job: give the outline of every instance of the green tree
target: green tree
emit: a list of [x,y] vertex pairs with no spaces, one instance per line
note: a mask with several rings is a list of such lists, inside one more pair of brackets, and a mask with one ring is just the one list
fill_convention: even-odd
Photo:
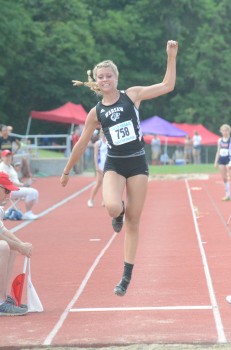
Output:
[[[0,16],[0,47],[4,53],[0,63],[0,102],[1,122],[12,124],[19,133],[25,131],[28,116],[31,109],[42,110],[53,109],[68,101],[82,104],[87,111],[97,102],[96,96],[86,88],[72,88],[71,79],[86,80],[86,71],[103,59],[112,59],[117,64],[120,72],[119,88],[124,89],[133,85],[145,85],[161,82],[164,76],[166,65],[166,42],[170,39],[179,40],[179,54],[177,60],[177,80],[175,90],[170,94],[142,103],[140,111],[143,119],[157,114],[171,121],[197,123],[202,123],[214,131],[218,130],[221,122],[230,123],[231,101],[230,93],[231,89],[229,76],[231,72],[230,61],[231,4],[229,0],[116,0],[57,0],[0,0],[1,11]],[[33,132],[64,130],[68,127],[48,126],[33,122]]]

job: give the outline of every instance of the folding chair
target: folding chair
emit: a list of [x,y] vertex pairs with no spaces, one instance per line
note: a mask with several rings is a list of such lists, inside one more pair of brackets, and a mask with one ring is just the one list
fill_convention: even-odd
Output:
[[18,203],[24,200],[24,199],[23,197],[16,199],[12,199],[10,195],[9,199],[10,205],[7,209],[8,209],[8,210],[12,208],[16,210],[20,210],[20,208],[16,205],[20,204]]

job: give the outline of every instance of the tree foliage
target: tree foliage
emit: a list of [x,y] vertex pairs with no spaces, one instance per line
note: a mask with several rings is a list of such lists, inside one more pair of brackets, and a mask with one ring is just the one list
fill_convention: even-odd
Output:
[[[166,65],[166,42],[170,39],[179,40],[179,52],[177,60],[177,82],[174,92],[150,101],[143,102],[141,106],[141,118],[145,119],[154,115],[159,115],[170,121],[196,123],[202,123],[212,130],[217,132],[221,123],[230,123],[231,107],[231,82],[229,78],[231,74],[230,56],[231,4],[229,0],[205,0],[201,1],[191,0],[72,0],[0,0],[0,48],[3,53],[0,63],[0,103],[1,123],[13,124],[15,132],[24,133],[30,110],[47,110],[56,108],[68,101],[82,104],[88,112],[98,99],[86,88],[72,88],[71,79],[86,80],[86,71],[93,68],[96,63],[105,59],[111,59],[118,65],[120,73],[119,88],[124,89],[133,85],[145,85],[161,82],[164,76]],[[33,133],[66,130],[66,127],[43,125],[34,123]]]

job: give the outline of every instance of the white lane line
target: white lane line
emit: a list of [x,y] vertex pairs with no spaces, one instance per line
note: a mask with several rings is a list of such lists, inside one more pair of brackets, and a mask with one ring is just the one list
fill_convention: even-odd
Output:
[[44,339],[43,345],[51,345],[52,342],[57,333],[62,326],[70,311],[74,305],[81,295],[85,288],[89,279],[105,253],[110,246],[117,235],[117,233],[114,233],[108,242],[97,257],[96,258],[94,262],[88,271],[86,275],[76,293],[73,298],[67,306],[54,327],[45,340]]
[[[39,215],[38,213],[38,218],[39,218],[58,208],[59,207],[78,196],[87,190],[95,184],[95,181],[90,184],[86,186],[80,190],[69,196],[63,200],[54,205],[40,213]],[[14,233],[18,231],[28,225],[34,222],[34,220],[29,220],[22,223],[11,229],[9,230]]]
[[78,308],[70,309],[70,312],[103,312],[122,311],[150,311],[169,310],[211,310],[212,306],[207,305],[209,306],[204,305],[206,306],[176,306],[156,307],[121,307],[101,308]]
[[224,332],[224,328],[222,322],[218,306],[214,290],[212,281],[206,256],[202,241],[201,236],[196,217],[192,200],[192,198],[188,182],[189,181],[185,180],[188,196],[193,218],[195,228],[198,242],[203,264],[205,275],[209,293],[210,299],[212,305],[213,313],[217,331],[218,337],[218,343],[227,343],[227,340]]

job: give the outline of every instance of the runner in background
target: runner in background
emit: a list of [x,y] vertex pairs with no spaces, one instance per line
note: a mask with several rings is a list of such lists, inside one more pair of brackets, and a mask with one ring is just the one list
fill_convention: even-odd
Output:
[[219,167],[220,172],[225,188],[225,196],[221,199],[224,201],[230,201],[231,199],[230,186],[230,174],[231,170],[230,153],[231,137],[230,139],[231,128],[228,124],[224,124],[220,127],[220,131],[222,135],[222,136],[218,141],[217,150],[215,158],[214,165],[215,167]]
[[[100,136],[99,140],[94,143],[94,160],[96,175],[96,182],[93,188],[92,189],[90,197],[87,203],[89,208],[94,206],[94,199],[97,193],[103,182],[103,175],[104,167],[107,155],[108,146],[107,145],[106,139],[101,129],[100,132]],[[102,201],[102,205],[104,206],[104,201]]]

